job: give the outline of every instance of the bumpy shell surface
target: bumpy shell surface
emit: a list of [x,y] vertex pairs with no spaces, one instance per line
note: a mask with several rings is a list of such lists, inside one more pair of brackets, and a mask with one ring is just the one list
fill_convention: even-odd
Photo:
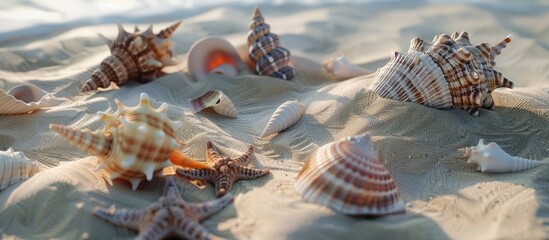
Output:
[[12,148],[10,148],[6,151],[0,151],[0,191],[10,186],[23,181],[27,179],[36,173],[39,169],[37,165],[33,162],[28,159],[22,152],[14,152]]
[[217,90],[212,90],[207,92],[203,95],[195,99],[189,99],[193,113],[196,113],[210,107],[217,113],[223,116],[233,118],[237,118],[237,112],[235,107],[231,100],[221,91]]
[[19,85],[12,88],[7,91],[0,89],[0,115],[4,115],[19,114],[29,113],[37,110],[47,105],[49,100],[51,99],[51,95],[43,90],[34,85],[30,84],[25,84],[23,85]]
[[270,32],[270,25],[266,23],[258,7],[256,7],[253,14],[251,23],[249,25],[249,29],[247,42],[249,49],[249,57],[256,65],[256,72],[260,75],[265,75],[283,79],[290,80],[295,74],[295,70],[288,65],[290,58],[290,51],[280,46],[280,41],[278,36]]
[[296,180],[295,189],[305,200],[330,207],[338,212],[351,215],[379,216],[404,212],[404,203],[396,183],[386,168],[378,159],[373,148],[373,144],[368,135],[360,135],[358,136],[345,138],[339,141],[332,142],[320,147],[304,165]]
[[538,166],[544,164],[544,162],[531,160],[510,155],[503,150],[496,143],[492,142],[486,145],[483,139],[480,139],[478,145],[459,149],[458,150],[463,156],[468,158],[467,163],[474,163],[478,164],[477,170],[484,172],[495,172],[499,173],[510,172],[516,172],[530,169]]
[[163,104],[157,109],[153,109],[147,94],[142,93],[139,104],[134,107],[125,107],[120,101],[116,100],[118,108],[115,113],[99,113],[105,125],[105,128],[94,132],[54,124],[50,125],[51,129],[71,143],[90,154],[98,156],[102,166],[109,174],[111,179],[120,178],[130,181],[134,191],[145,177],[149,182],[155,173],[160,171],[165,167],[171,165],[170,159],[173,149],[177,146],[173,124],[167,117],[167,104]]
[[408,53],[403,54],[394,52],[388,64],[378,71],[377,78],[372,85],[372,90],[382,97],[396,100],[419,103],[431,107],[445,109],[454,107],[465,110],[474,116],[478,116],[480,108],[493,109],[494,105],[491,92],[497,88],[502,87],[513,88],[513,83],[502,76],[500,72],[494,70],[495,58],[511,40],[509,35],[494,47],[484,43],[473,46],[470,42],[467,32],[455,33],[451,36],[444,34],[435,37],[431,43],[417,38],[412,39]]
[[126,32],[120,24],[118,26],[119,33],[117,38],[109,44],[111,55],[105,58],[101,63],[98,69],[93,72],[91,78],[87,81],[81,89],[82,92],[95,90],[99,88],[107,88],[112,81],[118,85],[126,83],[129,79],[133,79],[139,82],[144,83],[149,82],[163,75],[162,68],[166,66],[171,66],[177,64],[172,58],[172,53],[170,48],[173,43],[170,38],[181,22],[177,22],[171,26],[161,31],[157,34],[153,33],[152,26],[148,28],[145,32],[139,32],[136,26],[135,32],[131,33]]
[[199,81],[207,77],[209,74],[214,73],[235,77],[244,66],[244,64],[237,51],[231,43],[224,39],[219,37],[206,37],[195,42],[191,47],[188,54],[188,68],[195,81]]
[[262,138],[270,135],[284,130],[296,123],[300,119],[303,114],[305,110],[304,106],[300,103],[295,100],[293,101],[288,101],[279,106],[272,115],[269,121],[263,131],[260,137]]

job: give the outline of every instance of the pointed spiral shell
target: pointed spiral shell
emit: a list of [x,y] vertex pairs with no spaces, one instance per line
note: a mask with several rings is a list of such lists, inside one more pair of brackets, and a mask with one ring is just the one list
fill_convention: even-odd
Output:
[[305,111],[305,109],[303,105],[295,100],[296,101],[288,101],[279,106],[272,115],[269,121],[260,136],[262,138],[270,135],[276,133],[280,132],[288,128],[297,122],[301,117]]
[[39,169],[37,164],[29,160],[22,152],[15,152],[11,147],[6,151],[0,151],[0,191],[10,186],[18,183],[23,181],[34,175]]

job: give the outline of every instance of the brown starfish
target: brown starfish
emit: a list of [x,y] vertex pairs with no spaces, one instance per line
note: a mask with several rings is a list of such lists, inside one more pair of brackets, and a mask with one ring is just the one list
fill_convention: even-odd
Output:
[[221,157],[217,150],[213,146],[211,141],[207,141],[207,147],[206,154],[207,162],[216,170],[202,169],[191,169],[187,168],[183,169],[177,169],[176,172],[180,175],[188,178],[200,180],[205,180],[215,185],[215,192],[218,197],[224,196],[231,189],[233,182],[243,179],[254,179],[269,173],[269,169],[255,169],[246,167],[250,162],[250,158],[253,152],[253,146],[249,145],[248,150],[241,156],[237,158]]
[[138,230],[139,234],[136,239],[161,239],[167,237],[182,237],[186,239],[216,239],[219,237],[209,234],[206,229],[199,224],[199,222],[220,211],[231,202],[233,198],[231,194],[226,195],[222,198],[216,200],[203,203],[188,203],[181,198],[178,188],[173,177],[167,177],[163,193],[159,200],[153,203],[147,208],[135,210],[129,209],[123,209],[111,211],[102,207],[97,207],[91,212],[96,216],[113,224],[126,227],[134,230]]

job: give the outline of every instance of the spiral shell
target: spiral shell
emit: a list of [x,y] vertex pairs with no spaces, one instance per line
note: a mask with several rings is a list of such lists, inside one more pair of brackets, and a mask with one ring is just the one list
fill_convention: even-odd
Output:
[[141,83],[149,82],[163,75],[162,68],[168,66],[172,66],[178,64],[172,58],[172,53],[170,48],[173,43],[170,38],[181,22],[178,22],[161,31],[157,34],[154,34],[151,26],[144,32],[139,32],[137,26],[134,33],[129,33],[124,30],[121,24],[118,25],[119,35],[114,41],[109,44],[111,55],[105,58],[100,65],[92,74],[91,79],[87,80],[81,90],[83,92],[94,90],[100,88],[107,88],[112,81],[118,85],[126,83],[129,79],[133,79]]
[[276,133],[280,132],[286,129],[294,124],[300,119],[303,114],[305,110],[304,106],[296,100],[292,101],[288,101],[279,106],[272,115],[269,121],[260,136],[262,138],[270,135]]
[[189,99],[193,113],[196,113],[210,107],[217,113],[223,116],[233,118],[237,118],[237,114],[236,109],[234,105],[231,101],[222,91],[216,90],[212,90],[207,92],[203,95],[195,99]]
[[515,172],[527,170],[544,164],[544,162],[538,161],[512,156],[507,153],[500,147],[496,143],[492,142],[486,145],[483,139],[480,139],[478,145],[459,149],[458,150],[464,157],[468,157],[467,163],[474,163],[478,164],[477,170],[483,172]]
[[27,179],[33,175],[39,170],[38,165],[30,160],[21,152],[15,152],[11,147],[6,151],[0,151],[0,191],[10,186],[23,181]]
[[48,93],[34,85],[30,84],[25,84],[23,85],[19,85],[12,88],[7,91],[0,89],[0,115],[23,114],[32,112],[46,106],[51,99],[53,97]]
[[400,213],[404,213],[404,203],[396,183],[386,168],[378,159],[373,148],[373,144],[368,135],[361,135],[353,137],[348,137],[338,141],[329,143],[319,148],[305,164],[297,177],[295,184],[295,189],[305,200],[327,206],[338,212],[349,215],[356,215],[377,216]]
[[501,73],[493,69],[495,65],[495,58],[511,40],[509,35],[494,47],[484,42],[473,47],[466,32],[455,33],[451,36],[444,34],[435,37],[432,42],[427,42],[417,38],[412,39],[408,53],[403,54],[394,52],[388,64],[378,70],[376,78],[371,87],[381,97],[409,102],[416,102],[433,108],[448,109],[453,107],[462,109],[474,116],[478,116],[480,108],[493,109],[494,105],[491,92],[497,88],[502,87],[512,88],[514,83],[503,77]]
[[270,25],[264,22],[264,19],[258,7],[256,7],[249,27],[247,42],[249,49],[249,59],[254,62],[256,66],[255,69],[259,75],[265,75],[283,79],[286,80],[290,80],[295,74],[295,70],[289,66],[290,55],[290,51],[280,46],[280,41],[278,36],[270,32]]

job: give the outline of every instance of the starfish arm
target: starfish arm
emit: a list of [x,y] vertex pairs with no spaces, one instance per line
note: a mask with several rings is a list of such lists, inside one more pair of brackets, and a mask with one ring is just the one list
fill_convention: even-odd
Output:
[[233,196],[229,193],[227,193],[227,194],[220,198],[215,200],[203,203],[189,203],[188,205],[188,209],[193,212],[192,213],[196,215],[200,222],[220,211],[233,201]]
[[176,198],[181,199],[181,197],[176,183],[174,178],[170,176],[165,178],[165,183],[163,191],[163,196],[166,197]]
[[124,209],[113,211],[101,207],[97,207],[93,209],[92,214],[99,218],[116,225],[127,227],[134,230],[138,230],[140,221],[144,212],[145,211],[139,210],[134,210]]
[[139,235],[135,238],[139,240],[158,239],[162,239],[168,235],[171,231],[172,230],[170,225],[168,221],[166,221],[167,217],[167,212],[165,211],[160,211],[145,228],[141,230],[139,234]]
[[202,169],[176,169],[176,173],[184,177],[186,177],[192,179],[211,181],[211,180],[215,173],[215,171]]
[[251,156],[253,153],[253,145],[249,145],[249,146],[246,152],[242,155],[240,157],[231,159],[232,160],[237,163],[243,165],[247,165],[249,164],[251,160]]
[[208,141],[207,143],[206,152],[206,156],[207,162],[211,165],[217,160],[222,158],[218,151],[216,149],[213,145],[211,141]]
[[255,169],[247,167],[241,166],[237,166],[236,168],[238,175],[238,179],[252,179],[257,178],[261,176],[265,175],[269,173],[269,170],[267,169]]

